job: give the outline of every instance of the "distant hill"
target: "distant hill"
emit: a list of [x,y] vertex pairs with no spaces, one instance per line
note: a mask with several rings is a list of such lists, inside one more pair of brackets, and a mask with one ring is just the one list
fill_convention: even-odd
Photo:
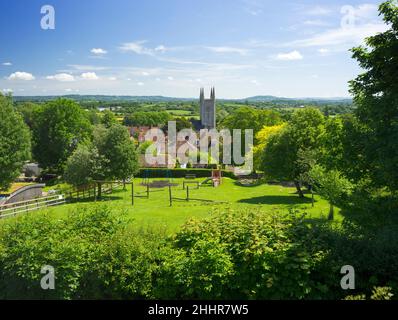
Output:
[[284,101],[289,102],[299,102],[301,101],[305,103],[306,102],[319,102],[323,103],[330,102],[336,103],[337,102],[348,103],[352,103],[352,99],[350,98],[343,97],[327,98],[311,97],[301,98],[288,98],[272,96],[255,96],[253,97],[249,97],[245,99],[243,99],[244,101],[253,102],[280,102]]
[[[159,102],[198,101],[198,98],[182,98],[158,96],[135,96],[113,95],[63,95],[61,96],[14,96],[14,101],[19,102],[27,101],[40,102],[44,102],[60,98],[65,98],[72,99],[76,101],[93,102]],[[304,98],[288,98],[267,95],[263,96],[255,96],[242,99],[217,99],[222,102],[259,103],[263,102],[266,103],[274,103],[279,104],[285,102],[290,104],[294,103],[299,104],[313,103],[317,104],[338,103],[352,103],[352,99],[348,98]]]
[[63,95],[61,96],[14,96],[13,99],[18,102],[24,101],[28,101],[43,102],[50,101],[59,98],[65,98],[74,100],[79,101],[85,101],[114,102],[120,101],[125,102],[131,101],[132,102],[163,102],[186,101],[192,101],[196,99],[184,98],[178,98],[159,96],[129,96],[107,95]]

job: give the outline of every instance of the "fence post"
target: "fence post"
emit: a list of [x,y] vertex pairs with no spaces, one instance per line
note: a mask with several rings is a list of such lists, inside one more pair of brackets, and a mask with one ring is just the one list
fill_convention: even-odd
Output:
[[102,194],[101,186],[102,188],[101,183],[98,183],[98,199],[101,199],[102,195],[101,192]]
[[187,186],[186,189],[186,201],[189,201],[189,186]]
[[149,200],[149,184],[147,184],[147,197]]
[[132,206],[134,206],[134,184],[132,180],[131,187],[131,191],[132,189],[131,194]]
[[169,197],[170,207],[172,207],[172,194],[171,187],[169,184]]

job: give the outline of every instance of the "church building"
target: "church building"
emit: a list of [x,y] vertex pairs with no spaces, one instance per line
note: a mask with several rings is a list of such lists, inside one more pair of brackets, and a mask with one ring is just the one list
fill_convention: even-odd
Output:
[[215,92],[215,88],[213,87],[210,94],[210,99],[205,99],[204,94],[204,90],[205,89],[201,88],[200,93],[200,119],[201,125],[203,128],[210,129],[215,129],[216,127],[216,111]]

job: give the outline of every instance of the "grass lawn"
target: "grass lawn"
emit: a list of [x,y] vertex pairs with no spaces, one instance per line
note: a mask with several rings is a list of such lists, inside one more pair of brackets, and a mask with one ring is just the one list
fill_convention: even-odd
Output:
[[[180,184],[172,189],[173,197],[179,198],[173,201],[173,206],[169,207],[169,199],[168,188],[151,190],[149,199],[145,198],[135,198],[135,205],[131,206],[131,185],[127,185],[127,191],[120,189],[116,190],[110,195],[104,195],[101,202],[109,204],[112,209],[128,212],[127,216],[132,219],[132,226],[164,229],[169,233],[174,232],[191,217],[201,218],[209,216],[213,208],[228,207],[233,209],[244,208],[254,209],[260,208],[267,212],[287,212],[290,208],[299,209],[308,213],[308,219],[326,219],[329,207],[328,202],[316,195],[314,209],[311,205],[310,195],[301,200],[295,193],[295,189],[274,185],[240,186],[233,179],[223,178],[223,184],[216,189],[210,185],[204,185],[199,189],[192,185],[190,191],[190,202],[186,201],[186,191],[182,189],[182,179],[174,179],[173,182]],[[47,213],[56,217],[61,217],[77,207],[94,206],[93,200],[86,200],[30,213],[35,214]],[[146,187],[141,186],[141,179],[136,179],[135,184],[135,193],[146,198]],[[336,207],[335,219],[337,223],[343,219]],[[205,179],[197,179],[198,182]]]

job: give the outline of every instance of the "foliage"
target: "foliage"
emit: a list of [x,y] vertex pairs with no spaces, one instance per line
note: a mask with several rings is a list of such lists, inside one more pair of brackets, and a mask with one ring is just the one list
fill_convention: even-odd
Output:
[[256,138],[257,144],[254,146],[253,151],[254,165],[255,169],[260,169],[261,167],[263,151],[270,137],[275,134],[281,131],[285,126],[285,124],[279,124],[281,125],[270,126],[266,126],[261,129],[257,134],[255,138]]
[[[193,259],[191,252],[197,246],[205,242],[216,244],[221,252],[225,251],[228,255],[212,256],[219,261],[208,262],[209,266],[203,269],[201,278],[212,277],[206,271],[210,266],[219,264],[224,265],[230,260],[233,264],[233,269],[224,268],[223,277],[229,279],[223,286],[222,299],[240,298],[249,299],[293,299],[314,298],[322,296],[327,292],[330,278],[324,264],[327,260],[327,252],[320,249],[320,245],[314,237],[314,231],[300,218],[296,218],[292,215],[266,215],[259,211],[235,212],[231,210],[225,210],[219,212],[209,219],[188,222],[177,235],[174,241],[177,248],[184,250],[189,258]],[[213,299],[219,297],[217,286],[208,297]],[[180,285],[180,290],[184,290],[184,285]],[[193,277],[194,271],[188,275]]]
[[86,116],[78,104],[70,100],[64,99],[57,99],[44,105],[43,108],[37,111],[34,116],[33,131],[33,151],[34,159],[37,160],[42,168],[52,170],[56,172],[62,172],[67,159],[73,152],[76,148],[78,144],[91,136],[91,126]]
[[282,122],[281,119],[280,114],[272,110],[257,110],[253,108],[247,107],[241,107],[228,116],[222,121],[221,126],[222,128],[231,129],[229,130],[238,129],[243,130],[248,129],[252,129],[255,135],[265,126],[272,126],[280,124]]
[[[212,173],[212,169],[199,169],[193,168],[187,169],[179,168],[169,169],[165,169],[157,168],[159,169],[147,168],[141,168],[135,177],[144,178],[142,177],[157,178],[165,178],[170,176],[173,178],[183,178],[187,175],[192,174],[199,178],[207,178],[211,177]],[[228,171],[222,170],[222,176],[234,179],[236,178],[234,174]]]
[[113,112],[109,110],[104,110],[102,114],[101,123],[107,128],[109,128],[114,125],[118,123],[116,118]]
[[269,137],[263,152],[261,167],[269,179],[286,180],[295,181],[298,193],[303,196],[300,186],[300,179],[306,174],[309,169],[309,164],[315,161],[318,157],[321,147],[321,142],[319,138],[324,133],[324,117],[319,110],[309,108],[296,111],[291,118],[285,127]]
[[77,148],[72,155],[68,158],[63,176],[66,182],[75,186],[81,186],[85,185],[89,183],[93,180],[104,180],[109,174],[107,173],[108,161],[104,156],[100,155],[97,148],[89,143],[81,143]]
[[309,176],[310,176],[316,191],[330,203],[330,210],[329,219],[333,219],[334,210],[333,212],[334,206],[338,204],[341,200],[342,196],[349,194],[352,188],[352,184],[336,170],[326,170],[322,167],[318,165],[314,165],[309,172]]
[[124,121],[123,119],[123,124],[127,126],[153,126],[151,127],[159,126],[161,127],[167,124],[168,121],[172,119],[171,115],[167,112],[163,111],[159,112],[136,112],[125,116]]
[[133,176],[138,170],[138,157],[134,141],[130,139],[130,135],[124,126],[120,125],[113,125],[108,129],[103,129],[97,130],[94,136],[94,145],[98,148],[99,154],[107,160],[106,168],[108,177],[106,178],[124,180]]
[[352,49],[353,56],[365,71],[350,83],[350,90],[354,97],[354,101],[357,108],[355,112],[361,130],[355,131],[353,139],[359,140],[360,144],[350,152],[361,156],[362,161],[355,165],[357,169],[357,174],[370,177],[375,186],[380,187],[386,186],[393,191],[398,189],[398,124],[397,120],[398,114],[398,71],[396,67],[398,59],[398,6],[396,0],[389,0],[380,5],[379,10],[385,22],[390,28],[386,31],[370,37],[366,39],[366,47],[362,46]]
[[14,109],[12,105],[11,97],[5,97],[0,93],[0,144],[0,189],[8,189],[11,183],[18,177],[21,172],[24,162],[30,158],[30,133],[22,118]]
[[[96,280],[95,267],[101,260],[101,256],[112,236],[122,227],[119,218],[112,215],[109,209],[102,207],[98,207],[91,211],[83,209],[73,213],[66,220],[56,220],[44,215],[23,217],[14,222],[2,226],[2,231],[0,235],[0,263],[2,267],[0,273],[0,294],[2,298],[13,299],[17,298],[32,299],[48,298],[67,299],[84,297],[87,284]],[[40,280],[43,276],[40,272],[44,265],[54,266],[56,276],[55,283],[56,290],[42,290],[40,286]]]

